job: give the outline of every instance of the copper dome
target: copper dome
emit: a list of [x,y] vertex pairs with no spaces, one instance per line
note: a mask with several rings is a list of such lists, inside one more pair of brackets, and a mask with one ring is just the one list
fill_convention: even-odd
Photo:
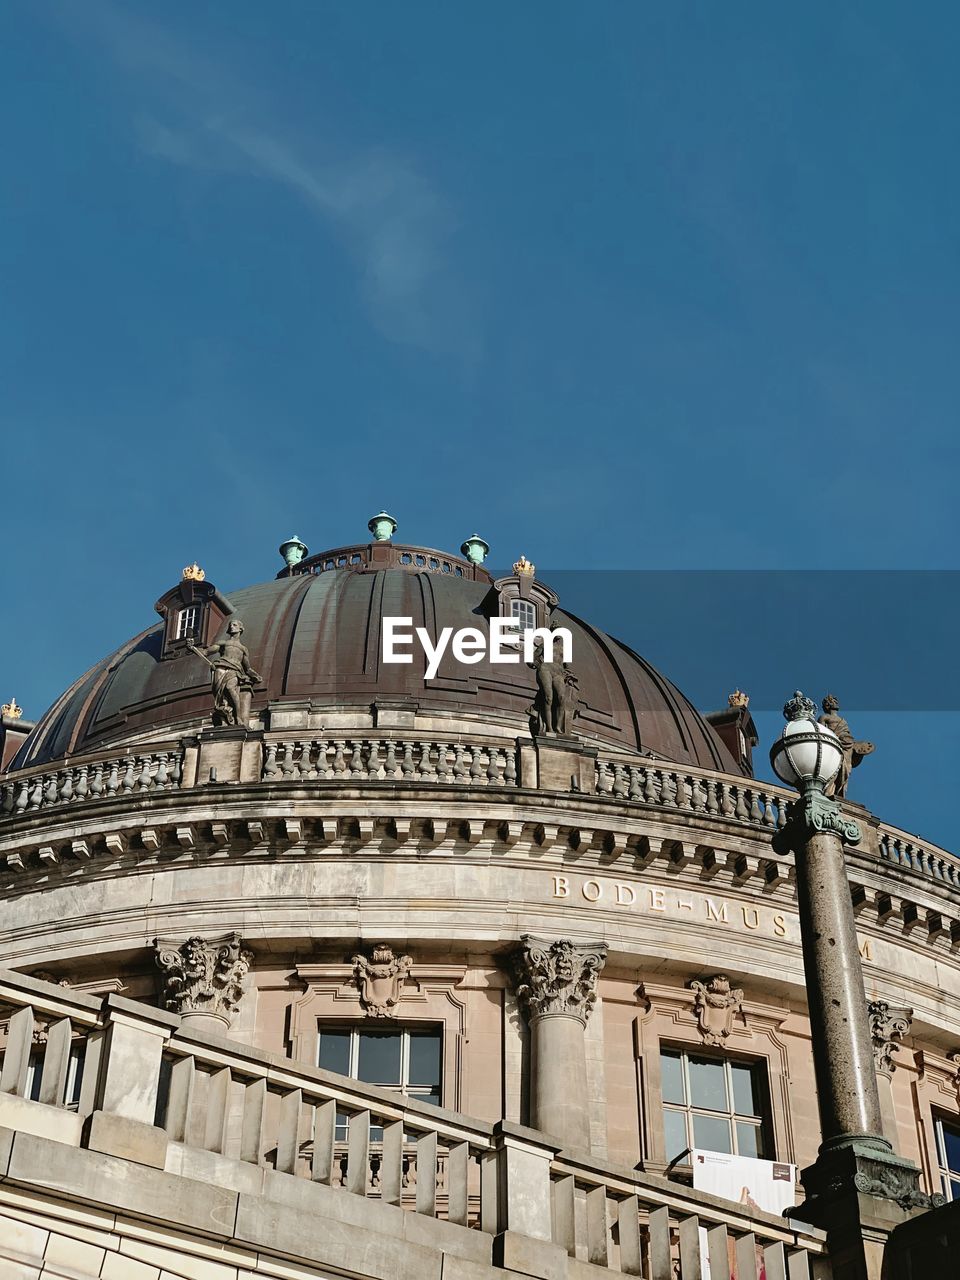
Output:
[[[431,715],[474,718],[526,734],[535,687],[534,672],[524,665],[459,665],[447,652],[436,679],[425,681],[422,654],[410,665],[384,664],[381,659],[381,621],[384,616],[407,616],[435,637],[441,628],[475,626],[496,609],[496,591],[486,571],[464,560],[428,550],[389,544],[389,562],[382,568],[384,546],[373,545],[317,555],[268,582],[231,592],[225,604],[244,625],[243,640],[262,679],[253,696],[253,711],[296,703],[318,709],[403,701]],[[170,657],[162,622],[136,636],[81,677],[43,716],[11,765],[18,769],[143,738],[193,731],[210,720],[212,711],[208,667],[187,650]],[[712,770],[740,772],[714,730],[675,687],[629,647],[557,607],[551,621],[571,629],[580,700],[575,729],[582,737]]]

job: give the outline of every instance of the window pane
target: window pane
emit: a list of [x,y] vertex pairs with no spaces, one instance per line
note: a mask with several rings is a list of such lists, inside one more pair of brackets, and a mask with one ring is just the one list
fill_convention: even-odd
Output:
[[438,1087],[440,1080],[440,1035],[438,1031],[424,1032],[410,1032],[410,1047],[409,1084],[419,1086]]
[[941,1121],[941,1128],[943,1136],[944,1149],[948,1168],[952,1172],[960,1174],[960,1130],[953,1127]]
[[708,1116],[693,1114],[694,1144],[695,1148],[722,1153],[732,1153],[731,1134],[729,1121],[719,1116]]
[[350,1032],[346,1031],[322,1031],[320,1038],[319,1061],[319,1067],[344,1075],[349,1075]]
[[960,1200],[960,1182],[954,1181],[949,1182],[949,1198],[952,1200]]
[[664,1101],[682,1104],[686,1101],[685,1097],[681,1054],[671,1052],[664,1052],[661,1056],[661,1072],[662,1096]]
[[758,1085],[757,1072],[748,1065],[732,1063],[731,1068],[735,1111],[742,1115],[760,1115],[762,1111]]
[[686,1130],[686,1117],[685,1112],[663,1109],[666,1150],[666,1156],[668,1163],[683,1152],[689,1145]]
[[694,1106],[725,1112],[728,1108],[723,1062],[690,1057],[689,1062],[689,1072],[691,1095],[691,1101]]
[[761,1126],[738,1122],[736,1126],[737,1134],[738,1155],[759,1158],[763,1156],[762,1139],[762,1133]]
[[360,1080],[368,1083],[396,1085],[400,1083],[400,1060],[402,1032],[398,1030],[383,1032],[363,1031],[359,1033],[359,1058],[357,1075]]

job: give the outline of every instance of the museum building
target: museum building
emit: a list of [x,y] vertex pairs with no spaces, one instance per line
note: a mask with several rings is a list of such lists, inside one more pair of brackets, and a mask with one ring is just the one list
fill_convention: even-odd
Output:
[[[696,1152],[771,1162],[800,1204],[794,1173],[816,1162],[821,1134],[793,852],[772,847],[796,793],[754,778],[756,734],[745,693],[704,715],[634,650],[572,614],[526,558],[495,579],[482,538],[468,538],[457,555],[396,542],[396,522],[380,512],[365,542],[316,554],[292,537],[275,580],[224,594],[195,563],[159,596],[146,628],[77,680],[34,724],[11,701],[0,723],[0,1275],[208,1280],[333,1275],[481,1280],[498,1269],[554,1280],[610,1270],[657,1279],[698,1277],[727,1256],[737,1280],[832,1275],[828,1232],[697,1188]],[[918,1173],[927,1205],[960,1195],[960,860],[858,806],[855,775],[840,808],[863,836],[844,850],[885,1139]],[[407,664],[383,661],[383,619],[404,617],[436,639],[446,628],[483,630],[495,616],[571,633],[572,661],[460,662],[448,648],[431,680],[417,650]]]

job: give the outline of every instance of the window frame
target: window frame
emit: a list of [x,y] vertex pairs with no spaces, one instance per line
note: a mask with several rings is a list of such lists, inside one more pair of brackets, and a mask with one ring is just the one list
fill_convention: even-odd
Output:
[[[175,641],[186,641],[188,635],[195,640],[200,637],[203,619],[203,605],[199,602],[185,604],[177,611],[173,639]],[[184,620],[189,615],[193,616],[184,626]]]
[[[521,620],[518,629],[518,633],[521,637],[526,631],[539,627],[539,611],[534,601],[517,596],[509,599],[509,617]],[[527,621],[523,620],[523,614],[527,615]]]
[[948,1200],[960,1199],[960,1168],[954,1170],[949,1166],[943,1132],[944,1125],[951,1129],[960,1140],[960,1116],[934,1110],[933,1115],[937,1168],[937,1173],[943,1193]]
[[[325,1018],[318,1018],[317,1023],[315,1062],[319,1069],[330,1070],[320,1066],[323,1033],[349,1034],[347,1078],[395,1093],[404,1098],[417,1098],[442,1108],[445,1089],[445,1028],[443,1023],[419,1020],[384,1026],[374,1026],[368,1023],[346,1022],[332,1022]],[[401,1037],[400,1052],[399,1081],[396,1085],[361,1081],[357,1073],[359,1066],[360,1038],[366,1032],[374,1032],[385,1038],[393,1031]],[[435,1040],[437,1047],[437,1102],[429,1101],[434,1089],[428,1084],[410,1084],[410,1036],[430,1037]],[[346,1114],[338,1111],[336,1116],[335,1141],[346,1142],[348,1135],[348,1122]],[[374,1142],[382,1139],[382,1130],[377,1126],[371,1125],[370,1139]]]
[[[765,1057],[713,1054],[690,1044],[662,1044],[660,1048],[661,1076],[663,1059],[669,1057],[680,1060],[685,1099],[684,1103],[667,1101],[661,1085],[661,1123],[663,1127],[665,1157],[669,1168],[689,1163],[689,1151],[696,1149],[706,1150],[711,1148],[698,1147],[694,1136],[694,1116],[700,1116],[726,1119],[729,1128],[731,1151],[726,1154],[740,1155],[739,1146],[738,1124],[748,1124],[758,1131],[757,1155],[748,1152],[748,1157],[775,1161],[777,1157],[768,1061]],[[720,1110],[694,1104],[690,1079],[690,1059],[715,1063],[723,1067],[726,1109]],[[759,1112],[748,1114],[737,1110],[732,1071],[734,1066],[747,1067],[753,1078],[753,1086],[758,1095]],[[672,1157],[667,1149],[666,1115],[667,1111],[684,1116],[686,1147]]]

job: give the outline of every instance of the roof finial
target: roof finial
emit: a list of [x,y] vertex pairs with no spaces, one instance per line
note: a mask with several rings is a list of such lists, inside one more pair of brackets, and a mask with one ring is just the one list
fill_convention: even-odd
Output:
[[738,688],[728,695],[728,705],[732,708],[741,708],[745,709],[749,706],[750,696]]
[[514,574],[518,576],[528,576],[533,577],[535,573],[535,565],[531,562],[522,554],[519,560],[513,564]]
[[183,568],[182,573],[182,580],[187,581],[203,582],[205,579],[205,571],[195,562]]
[[308,554],[309,549],[296,534],[282,543],[279,548],[279,553],[283,558],[288,568],[292,567],[297,564]]
[[368,523],[368,528],[376,541],[385,541],[390,539],[396,531],[398,527],[396,520],[384,511],[382,511],[370,519]]
[[3,717],[16,720],[21,718],[23,714],[23,708],[18,705],[15,698],[11,698],[10,702],[3,704],[0,708],[0,713]]
[[491,549],[489,545],[475,533],[460,546],[461,554],[474,564],[481,565]]

